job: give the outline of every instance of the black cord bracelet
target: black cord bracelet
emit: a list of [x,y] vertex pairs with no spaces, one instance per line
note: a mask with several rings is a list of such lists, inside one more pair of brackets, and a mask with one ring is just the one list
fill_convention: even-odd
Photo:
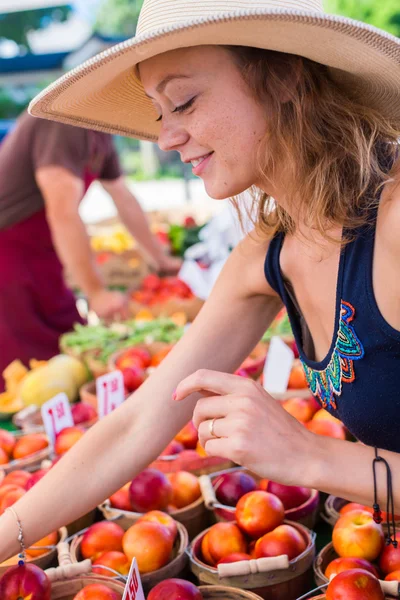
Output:
[[392,475],[390,467],[386,460],[378,455],[378,450],[375,446],[375,457],[373,461],[374,496],[373,512],[373,518],[376,523],[382,523],[382,513],[377,498],[377,488],[376,465],[378,462],[382,462],[386,466],[387,476],[387,505],[386,509],[387,517],[387,526],[386,545],[392,544],[396,549],[398,545],[396,538],[396,528],[394,512],[394,499],[393,492]]

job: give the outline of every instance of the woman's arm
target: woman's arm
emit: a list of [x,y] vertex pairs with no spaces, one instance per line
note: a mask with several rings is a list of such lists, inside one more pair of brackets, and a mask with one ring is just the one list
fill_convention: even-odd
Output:
[[[346,499],[372,506],[374,493],[372,464],[375,449],[364,445],[317,435],[309,431],[282,408],[281,404],[269,395],[258,383],[240,377],[202,369],[181,382],[176,390],[176,401],[182,404],[195,393],[206,396],[198,400],[194,413],[194,423],[198,428],[200,441],[208,454],[228,458],[248,468],[263,477],[290,485],[299,485],[317,489]],[[400,454],[381,450],[379,454],[388,461],[392,473],[395,510],[400,513],[400,479],[396,476],[400,471]],[[377,468],[377,486],[382,510],[386,510],[387,488],[385,467],[380,463]],[[210,435],[210,425],[214,418],[213,430],[216,438]]]
[[[281,307],[281,301],[268,286],[264,278],[263,265],[267,244],[247,238],[233,252],[212,294],[196,320],[182,339],[149,379],[117,410],[87,432],[82,440],[69,451],[65,457],[14,506],[23,524],[26,544],[30,545],[48,533],[86,513],[122,486],[155,459],[173,437],[191,417],[197,397],[196,393],[184,404],[175,403],[171,397],[179,382],[200,368],[234,371],[256,344]],[[17,537],[18,529],[13,515],[7,512],[0,519],[0,562],[18,551]]]

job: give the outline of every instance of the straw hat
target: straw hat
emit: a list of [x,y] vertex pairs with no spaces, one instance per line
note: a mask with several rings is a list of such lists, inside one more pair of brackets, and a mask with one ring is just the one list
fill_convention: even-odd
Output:
[[146,96],[136,73],[135,65],[158,54],[178,48],[202,45],[231,45],[252,46],[300,55],[329,66],[336,81],[365,104],[375,107],[400,127],[400,40],[385,32],[368,25],[347,18],[324,14],[320,0],[144,0],[137,30],[137,36],[104,52],[68,73],[46,89],[31,103],[30,112],[36,116],[117,134],[126,135],[141,139],[157,140],[160,125],[151,102]]

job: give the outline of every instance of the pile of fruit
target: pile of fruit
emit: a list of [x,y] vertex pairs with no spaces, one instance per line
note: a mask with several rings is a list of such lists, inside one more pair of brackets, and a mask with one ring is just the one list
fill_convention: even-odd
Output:
[[300,397],[294,397],[282,402],[283,408],[301,423],[310,431],[316,434],[344,440],[346,437],[346,430],[341,421],[332,415],[326,410],[321,408],[313,396],[304,398]]
[[43,434],[28,434],[20,437],[16,437],[6,430],[0,429],[0,465],[7,466],[10,462],[25,459],[34,455],[44,449],[48,448],[49,442],[47,436]]
[[285,514],[284,505],[276,495],[262,490],[256,490],[247,493],[240,498],[235,510],[235,522],[218,523],[206,531],[201,541],[201,552],[203,561],[210,566],[215,567],[222,563],[235,562],[242,560],[246,560],[285,555],[292,561],[306,550],[308,543],[298,528],[284,522]]
[[164,303],[170,300],[190,300],[195,297],[188,285],[177,277],[173,276],[162,278],[154,274],[150,274],[144,279],[140,288],[132,293],[131,298],[138,303],[150,307],[155,305]]

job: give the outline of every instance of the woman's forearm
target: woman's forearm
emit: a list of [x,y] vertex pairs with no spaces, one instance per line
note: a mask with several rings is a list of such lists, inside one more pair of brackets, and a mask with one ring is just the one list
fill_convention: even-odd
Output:
[[[375,455],[374,448],[362,444],[339,440],[321,436],[315,436],[315,451],[310,452],[309,470],[303,475],[306,480],[302,484],[336,496],[372,507],[374,500],[374,487],[372,466]],[[393,481],[393,488],[395,511],[400,512],[400,479],[397,475],[400,471],[400,454],[379,449],[379,455],[386,459],[391,469]],[[378,501],[382,510],[386,510],[387,494],[387,478],[385,466],[381,462],[376,467],[377,479]]]

